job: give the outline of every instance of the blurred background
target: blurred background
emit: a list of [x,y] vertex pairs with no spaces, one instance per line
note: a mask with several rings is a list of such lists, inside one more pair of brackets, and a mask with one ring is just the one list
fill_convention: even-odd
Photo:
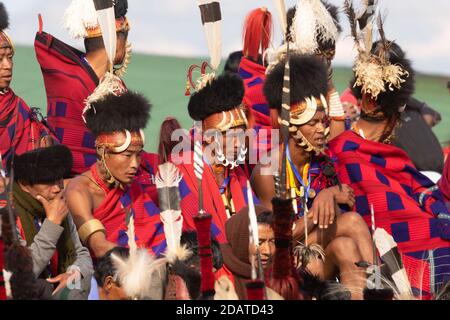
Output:
[[[156,152],[160,123],[168,115],[176,116],[187,129],[192,123],[187,112],[188,97],[185,97],[186,71],[191,64],[201,62],[208,54],[204,35],[200,20],[200,14],[195,0],[128,0],[129,4],[128,16],[131,26],[129,40],[132,44],[134,53],[125,80],[128,88],[144,93],[153,104],[152,117],[146,130],[146,150]],[[442,122],[433,129],[443,146],[450,141],[450,95],[447,85],[450,75],[450,0],[401,0],[391,1],[383,0],[381,4],[383,15],[386,19],[385,28],[388,38],[397,42],[407,53],[418,73],[415,97],[423,101],[442,114]],[[17,94],[25,99],[29,105],[39,107],[46,113],[46,99],[42,76],[34,54],[33,42],[38,27],[37,18],[38,12],[43,15],[45,31],[79,49],[83,49],[83,41],[71,39],[62,27],[62,15],[71,0],[3,0],[10,16],[10,34],[16,45],[14,73],[12,87]],[[245,17],[250,10],[263,6],[267,7],[274,15],[274,29],[273,46],[279,46],[282,34],[275,12],[272,0],[222,0],[222,51],[224,59],[233,51],[242,50],[242,29]],[[341,11],[340,20],[344,30],[337,47],[337,54],[334,63],[334,82],[341,93],[347,86],[352,74],[351,67],[356,52],[349,34],[348,20]],[[329,0],[329,2],[342,8],[343,0]],[[286,0],[287,7],[294,6],[296,0]]]

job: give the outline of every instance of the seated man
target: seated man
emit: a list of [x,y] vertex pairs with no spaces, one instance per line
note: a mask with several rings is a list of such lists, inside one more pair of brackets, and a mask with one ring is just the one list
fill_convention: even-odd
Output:
[[53,292],[54,298],[59,299],[86,299],[89,293],[91,277],[93,272],[92,260],[87,249],[81,244],[74,224],[68,210],[64,196],[64,183],[63,178],[69,174],[72,163],[72,157],[69,149],[61,145],[44,148],[39,148],[14,157],[13,167],[14,173],[13,191],[13,199],[17,217],[18,235],[22,243],[30,248],[33,264],[33,271],[36,278],[47,279],[48,285],[57,284]]
[[[372,50],[367,53],[376,59],[359,56],[358,61],[360,72],[355,72],[354,93],[362,102],[361,118],[353,126],[351,130],[330,141],[330,149],[337,159],[339,177],[342,182],[350,185],[355,191],[355,209],[364,219],[368,225],[372,225],[371,206],[373,206],[375,225],[391,234],[396,242],[415,295],[427,299],[436,292],[450,273],[450,250],[449,213],[442,199],[442,194],[434,184],[417,170],[410,159],[404,151],[392,145],[398,123],[405,105],[414,91],[414,72],[403,50],[396,43],[379,41],[373,44]],[[390,70],[395,72],[390,77],[380,78],[367,78],[362,70],[370,66],[364,65],[369,61],[378,63],[380,70]]]
[[[290,60],[291,80],[291,104],[289,129],[290,133],[287,143],[282,143],[278,149],[274,149],[271,155],[271,165],[278,163],[280,168],[284,152],[286,152],[286,182],[297,215],[293,235],[294,241],[302,241],[307,247],[312,244],[320,244],[326,251],[324,270],[313,270],[327,280],[336,276],[336,268],[340,271],[341,281],[345,286],[359,288],[353,292],[353,298],[361,298],[364,284],[364,270],[357,268],[354,263],[361,261],[373,261],[371,240],[368,228],[358,214],[351,212],[342,213],[337,205],[347,205],[352,208],[354,201],[353,190],[345,185],[339,187],[331,160],[324,154],[325,138],[327,129],[328,107],[325,97],[328,90],[326,65],[316,57],[292,54]],[[252,178],[252,186],[264,206],[272,208],[271,200],[275,197],[274,173],[269,165],[258,165],[254,170]],[[282,106],[282,92],[284,77],[285,62],[283,61],[276,65],[268,75],[264,89],[271,108],[280,111]],[[307,264],[309,259],[305,257],[303,267],[313,268]],[[315,78],[314,83],[308,80]]]
[[99,258],[115,246],[127,246],[128,238],[126,234],[127,225],[130,215],[134,215],[136,239],[138,246],[147,248],[157,256],[164,252],[165,242],[163,227],[159,215],[159,209],[152,200],[150,196],[144,189],[144,185],[139,181],[140,173],[141,155],[144,144],[143,130],[147,124],[151,105],[142,95],[131,92],[125,92],[118,96],[111,94],[105,95],[101,101],[93,101],[87,110],[85,116],[87,126],[96,138],[97,162],[91,166],[90,170],[74,178],[68,186],[67,194],[68,204],[82,242],[88,246],[95,257]]
[[8,27],[8,16],[3,3],[0,3],[0,15],[1,19],[0,24],[0,90],[0,159],[5,167],[8,160],[13,153],[20,155],[25,152],[40,147],[53,144],[54,139],[48,128],[37,119],[36,111],[30,109],[23,99],[17,96],[10,87],[13,74],[13,66],[14,46],[11,40],[4,30]]

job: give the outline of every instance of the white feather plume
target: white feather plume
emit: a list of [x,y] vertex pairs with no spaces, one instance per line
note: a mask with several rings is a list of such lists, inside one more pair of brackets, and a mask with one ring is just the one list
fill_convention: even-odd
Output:
[[117,272],[118,279],[126,294],[133,299],[145,300],[150,299],[159,300],[163,298],[164,291],[163,286],[165,280],[167,259],[157,259],[146,250],[148,249],[140,248],[138,249],[130,250],[130,256],[126,259],[114,254],[110,255]]
[[174,192],[172,188],[177,188],[182,178],[178,168],[171,162],[162,163],[158,168],[158,172],[156,176],[156,184],[160,198],[160,205],[163,200],[164,202],[164,210],[160,214],[160,218],[164,226],[164,230],[167,246],[166,256],[170,262],[174,262],[177,258],[181,260],[187,259],[185,249],[180,247],[180,241],[182,233],[183,217],[178,203],[170,203],[174,201],[179,201],[178,196],[171,197],[171,192]]
[[135,239],[134,217],[130,215],[128,224],[127,237],[128,235],[129,256],[127,259],[112,253],[111,258],[116,269],[119,282],[128,296],[134,299],[144,300],[147,299],[154,299],[158,300],[163,298],[163,286],[166,273],[166,269],[167,259],[156,259],[146,248],[138,248]]
[[[212,23],[208,22],[203,25],[206,38],[208,48],[210,55],[210,64],[213,70],[217,70],[220,64],[221,60],[222,39],[221,36],[221,21],[217,21]],[[216,2],[220,4],[220,0],[197,0],[198,6],[211,3]]]
[[86,37],[87,35],[86,29],[91,29],[95,28],[99,26],[98,18],[98,14],[95,8],[93,0],[72,0],[69,6],[66,10],[63,17],[63,25],[68,31],[71,37],[77,39]]
[[274,0],[274,3],[281,28],[282,31],[284,36],[287,30],[287,15],[285,3],[285,0]]
[[332,17],[326,8],[320,0],[298,0],[296,7],[296,13],[291,28],[291,34],[297,50],[303,54],[314,54],[319,45],[318,40],[323,42],[328,41],[332,41],[336,42],[339,33]]
[[180,173],[178,168],[173,163],[169,162],[166,162],[158,166],[158,173],[157,173],[155,181],[157,188],[172,187],[178,187],[180,180],[181,182],[182,176]]
[[[400,270],[391,275],[397,289],[397,296],[403,297],[408,296],[412,296],[412,292],[410,283],[405,269],[404,269],[402,261],[398,261],[394,259],[389,260],[394,260],[396,264],[394,268]],[[390,235],[382,228],[377,228],[374,233],[373,236],[376,246],[379,252],[380,256],[382,256],[397,246],[397,244],[391,235]]]

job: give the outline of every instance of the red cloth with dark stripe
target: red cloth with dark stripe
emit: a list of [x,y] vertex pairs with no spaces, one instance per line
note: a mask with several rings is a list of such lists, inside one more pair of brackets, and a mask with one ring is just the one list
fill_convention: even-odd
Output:
[[11,156],[14,148],[14,152],[19,155],[39,147],[39,143],[42,138],[46,136],[51,135],[50,130],[37,120],[35,115],[25,101],[16,95],[11,88],[6,94],[0,94],[0,153],[2,157],[3,165],[5,168],[7,161]]
[[[252,147],[258,150],[263,150],[268,153],[271,149],[271,132],[272,126],[269,106],[263,92],[263,88],[266,77],[265,73],[267,68],[245,57],[242,57],[239,68],[239,75],[243,80],[245,89],[245,93],[243,101],[246,106],[250,109],[249,120],[249,124],[258,134],[258,139]],[[265,134],[262,134],[262,130],[266,130]]]
[[[203,202],[203,206],[205,211],[212,215],[212,219],[211,232],[219,243],[226,243],[225,232],[225,223],[228,218],[226,213],[224,204],[214,175],[210,167],[204,162],[204,170],[202,182]],[[189,153],[187,156],[188,161],[184,161],[182,165],[177,165],[183,177],[179,187],[181,199],[180,203],[184,220],[183,225],[183,230],[196,230],[193,218],[198,214],[198,181],[195,175],[193,163],[193,153]],[[247,206],[247,186],[246,188],[247,178],[242,168],[238,167],[229,172],[231,177],[229,185],[236,212],[240,211],[243,207]],[[258,203],[257,198],[254,203]]]
[[[331,141],[329,145],[331,150],[337,161],[337,171],[341,182],[350,185],[354,190],[356,203],[354,209],[363,217],[367,224],[371,226],[370,204],[374,207],[376,227],[382,228],[392,235],[398,246],[400,252],[414,292],[418,296],[429,299],[450,277],[450,248],[448,220],[439,218],[443,215],[448,215],[448,211],[442,199],[442,195],[432,182],[418,171],[404,151],[394,146],[368,141],[351,131],[347,131]],[[422,204],[418,201],[422,198]]]
[[87,129],[82,118],[82,114],[85,99],[94,91],[100,81],[94,71],[84,59],[84,53],[66,44],[49,34],[43,32],[37,34],[35,40],[35,52],[43,75],[47,99],[47,109],[48,123],[54,130],[59,141],[71,150],[74,160],[72,174],[80,174],[88,170],[92,164],[96,162],[95,138]]
[[128,227],[126,221],[127,213],[133,214],[137,247],[144,247],[148,249],[157,256],[161,255],[166,249],[166,243],[163,225],[160,219],[160,210],[150,197],[150,193],[145,191],[146,187],[139,183],[141,173],[139,173],[134,182],[123,190],[120,187],[109,189],[99,177],[93,164],[91,171],[96,182],[104,189],[106,196],[102,203],[93,213],[94,218],[100,220],[106,229],[106,239],[121,246],[128,246],[128,237],[126,233]]

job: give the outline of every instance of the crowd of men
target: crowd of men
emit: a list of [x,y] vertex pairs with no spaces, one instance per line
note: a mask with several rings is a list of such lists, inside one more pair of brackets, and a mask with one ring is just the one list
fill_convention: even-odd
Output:
[[[243,50],[230,54],[223,72],[219,74],[221,9],[218,1],[200,1],[200,10],[211,60],[187,68],[187,110],[195,125],[184,131],[175,117],[167,117],[161,125],[158,155],[144,150],[146,128],[153,105],[121,79],[130,60],[131,48],[128,39],[127,1],[73,0],[64,15],[64,25],[74,39],[84,39],[85,52],[79,51],[42,30],[42,23],[35,37],[35,52],[44,80],[47,99],[47,115],[43,118],[36,109],[30,108],[11,88],[15,47],[6,30],[10,27],[5,6],[0,2],[0,192],[1,233],[0,242],[0,299],[175,299],[186,300],[209,299],[288,299],[293,300],[450,299],[450,166],[431,128],[441,120],[439,113],[415,98],[415,73],[406,54],[397,42],[389,41],[375,0],[362,1],[361,11],[349,0],[339,8],[320,0],[299,0],[296,6],[286,11],[284,0],[277,1],[277,14],[285,39],[277,49],[271,46],[275,18],[267,8],[255,8],[244,21]],[[341,27],[340,11],[348,17],[357,55],[349,88],[340,96],[334,85],[332,64]]]

